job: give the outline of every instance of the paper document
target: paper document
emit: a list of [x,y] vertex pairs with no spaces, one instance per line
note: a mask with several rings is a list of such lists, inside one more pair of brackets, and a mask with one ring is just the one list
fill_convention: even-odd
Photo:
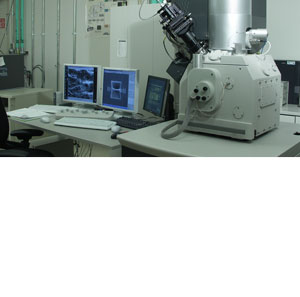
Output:
[[40,117],[47,116],[48,114],[44,112],[33,109],[28,108],[24,108],[22,109],[16,110],[9,112],[7,112],[7,115],[11,117],[15,117],[25,119],[39,118]]
[[1,67],[5,66],[5,62],[3,57],[0,57],[0,67]]
[[28,108],[38,111],[40,111],[48,113],[55,113],[53,114],[60,112],[63,108],[64,107],[53,105],[35,105]]

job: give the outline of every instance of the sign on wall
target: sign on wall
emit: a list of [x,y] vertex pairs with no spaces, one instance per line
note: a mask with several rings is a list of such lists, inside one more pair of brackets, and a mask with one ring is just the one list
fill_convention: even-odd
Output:
[[0,29],[4,29],[6,26],[6,22],[5,18],[0,18]]
[[128,1],[122,0],[117,1],[111,0],[86,0],[86,31],[89,33],[95,32],[100,34],[103,36],[110,36],[110,13],[111,7],[122,6],[126,6]]

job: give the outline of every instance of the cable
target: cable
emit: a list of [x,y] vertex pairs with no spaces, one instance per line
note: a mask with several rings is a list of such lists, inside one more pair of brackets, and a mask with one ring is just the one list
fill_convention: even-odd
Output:
[[[190,121],[191,117],[191,112],[193,101],[192,99],[189,99],[186,110],[185,118],[182,124],[178,130],[170,133],[166,133],[168,130],[177,125],[181,122],[178,120],[164,128],[161,133],[161,137],[165,139],[169,139],[174,138],[181,134],[187,127]],[[220,102],[218,106],[212,111],[210,112],[215,112],[221,105],[223,101],[225,93],[225,88],[222,82],[221,81],[222,89],[222,94]],[[197,111],[204,114],[204,115],[209,116],[208,112],[199,110],[199,106],[198,108],[196,111]],[[195,115],[193,114],[192,116],[194,117]]]
[[35,65],[32,69],[32,84],[33,88],[35,87],[34,84],[34,74],[33,76],[34,70],[38,69],[39,70],[42,72],[42,83],[41,88],[43,88],[45,84],[45,72],[42,66],[43,65],[37,64],[39,65]]
[[[156,16],[157,14],[158,16],[158,12],[153,15],[152,16],[147,18],[143,18],[141,15],[141,11],[143,6],[146,1],[147,0],[143,0],[140,7],[139,12],[139,16],[140,20],[144,21],[149,20]],[[156,0],[159,1],[160,4],[162,4],[161,0]]]
[[265,55],[266,55],[271,51],[272,47],[271,42],[269,41],[267,41],[267,43],[269,46],[268,50],[264,53],[262,54]]
[[178,120],[164,128],[161,133],[161,137],[168,140],[176,137],[180,135],[187,127],[189,123],[191,115],[191,110],[193,102],[193,100],[191,99],[189,99],[186,110],[185,118],[181,126],[175,131],[170,133],[165,133],[173,127],[181,123],[180,122],[179,120]]
[[79,149],[80,145],[79,142],[75,141],[73,143],[74,147],[75,145],[74,157],[79,157]]
[[90,152],[89,157],[91,157],[93,152],[93,145],[90,145]]
[[168,51],[166,47],[165,40],[166,42],[167,36],[165,36],[165,38],[163,40],[163,44],[165,51],[169,57],[173,62],[175,61],[171,56]]
[[264,49],[267,43],[267,41],[266,41],[263,46],[259,53],[256,54],[263,54]]

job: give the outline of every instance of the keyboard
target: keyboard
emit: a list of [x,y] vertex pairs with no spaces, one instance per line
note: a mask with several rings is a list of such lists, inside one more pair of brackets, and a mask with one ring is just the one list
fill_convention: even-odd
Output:
[[58,117],[66,117],[87,118],[96,119],[107,120],[112,120],[113,118],[114,112],[112,111],[96,110],[84,108],[68,107],[64,106],[46,105],[36,105],[29,108],[44,112],[57,114],[55,115]]
[[54,122],[55,125],[62,126],[73,127],[89,129],[102,130],[110,130],[112,126],[114,126],[116,123],[112,121],[101,120],[97,119],[79,118],[69,117],[65,117],[61,119]]
[[147,127],[153,125],[158,123],[153,122],[149,122],[141,119],[130,118],[126,117],[122,117],[118,119],[117,120],[116,122],[118,126],[119,126],[130,129],[135,130]]

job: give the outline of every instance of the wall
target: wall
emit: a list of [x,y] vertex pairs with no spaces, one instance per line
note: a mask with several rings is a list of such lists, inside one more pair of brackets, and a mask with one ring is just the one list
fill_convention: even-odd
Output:
[[[85,32],[85,0],[78,0],[77,15],[77,25],[76,64],[93,64],[105,66],[109,66],[110,53],[109,49],[110,37],[103,37],[96,33],[89,34]],[[46,0],[46,28],[45,32],[46,46],[46,82],[45,87],[56,90],[57,48],[57,0]],[[73,63],[73,0],[61,0],[61,33],[60,56],[60,63],[59,67],[60,71],[59,90],[62,91],[63,83],[63,63]],[[35,29],[34,64],[42,64],[42,0],[37,0],[35,6],[36,14]],[[31,9],[31,1],[25,2],[25,38],[26,42],[25,47],[29,52],[29,56],[25,60],[26,65],[30,70],[31,66]],[[39,87],[41,84],[41,75],[38,70],[35,70],[35,86]],[[128,0],[129,5],[137,3],[137,0]]]
[[[163,41],[165,37],[160,22],[160,17],[156,16],[145,21],[141,21],[139,17],[140,5],[135,5],[130,7],[112,8],[111,17],[112,24],[111,28],[110,49],[110,67],[116,67],[138,69],[140,70],[139,83],[139,111],[144,113],[143,108],[148,75],[152,75],[169,79],[170,77],[166,71],[172,61],[164,50]],[[156,14],[160,7],[158,4],[144,5],[141,14],[143,18],[147,18]],[[124,58],[118,55],[118,45],[120,40],[127,41],[127,54]],[[165,43],[168,51],[173,57],[175,54],[174,48],[168,40]],[[171,93],[174,94],[174,83],[171,79]]]
[[300,60],[300,36],[299,32],[300,24],[300,0],[289,0],[285,1],[279,0],[268,0],[267,7],[267,26],[270,34],[269,39],[272,44],[272,48],[271,53],[275,59],[294,60]]
[[[76,63],[81,64],[96,64],[108,66],[109,60],[109,38],[105,37],[100,37],[98,33],[90,34],[85,33],[85,0],[78,1],[77,20],[77,56]],[[57,33],[57,2],[52,0],[46,0],[46,67],[46,82],[45,87],[56,89],[57,40],[56,31]],[[60,53],[61,57],[60,62],[60,80],[59,89],[62,90],[63,63],[73,63],[73,0],[61,0],[61,38]],[[42,64],[42,50],[41,46],[42,38],[42,1],[36,1],[36,27],[35,25],[36,34],[35,39],[34,64]],[[31,1],[26,2],[26,15],[25,30],[26,48],[30,53],[26,60],[26,65],[31,69]],[[40,73],[36,77],[36,86],[41,85]]]
[[[8,0],[0,0],[0,18],[5,18],[7,17],[8,7]],[[2,51],[5,53],[7,52],[8,48],[8,35],[5,35],[5,38],[3,40],[2,47],[0,49]],[[6,30],[7,29],[0,29],[0,45],[1,47],[1,42]],[[1,55],[1,51],[0,53]]]
[[[289,59],[300,60],[300,40],[299,36],[300,20],[299,14],[300,8],[300,4],[299,0],[268,0],[267,18],[268,28],[272,45],[271,53],[275,59]],[[78,18],[77,63],[85,63],[98,64],[108,66],[110,57],[110,38],[104,37],[99,37],[97,34],[89,35],[84,32],[85,14],[85,0],[78,0]],[[46,83],[46,87],[56,89],[56,32],[57,0],[46,0]],[[72,44],[73,37],[72,33],[73,27],[73,0],[62,0],[62,22],[61,27],[62,31],[61,40],[61,63],[72,63],[72,55],[73,51]],[[27,67],[31,69],[31,0],[25,1],[25,48],[30,53],[26,60]],[[37,12],[36,29],[37,34],[35,43],[36,49],[34,53],[35,60],[35,64],[41,64],[41,11],[42,0],[36,0],[36,8]],[[0,0],[0,15],[5,17],[8,10],[8,0]],[[35,85],[40,86],[40,75],[37,70],[36,75],[37,80]],[[9,42],[5,39],[3,51],[7,51]],[[135,0],[131,0],[130,4],[138,2]],[[0,39],[4,31],[0,31]],[[60,65],[60,73],[64,66]],[[60,83],[60,90],[62,87],[62,83]]]

